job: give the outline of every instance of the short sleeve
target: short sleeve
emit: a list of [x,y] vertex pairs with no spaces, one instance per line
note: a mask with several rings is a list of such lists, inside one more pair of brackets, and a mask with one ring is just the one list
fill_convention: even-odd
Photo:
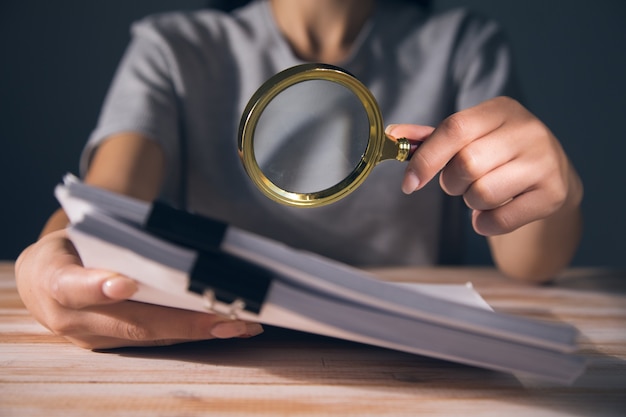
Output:
[[80,163],[81,173],[84,175],[95,150],[106,138],[114,134],[124,132],[136,132],[158,142],[163,148],[170,163],[176,159],[179,124],[179,114],[176,102],[176,95],[170,67],[173,61],[169,57],[167,42],[147,24],[140,22],[133,25],[131,41],[119,65],[105,100],[96,128],[92,133],[82,154]]
[[514,69],[512,53],[505,35],[499,26],[494,22],[474,16],[468,17],[462,25],[460,31],[455,55],[452,64],[452,75],[458,88],[456,107],[460,110],[473,106],[491,98],[504,95],[520,99],[520,93]]

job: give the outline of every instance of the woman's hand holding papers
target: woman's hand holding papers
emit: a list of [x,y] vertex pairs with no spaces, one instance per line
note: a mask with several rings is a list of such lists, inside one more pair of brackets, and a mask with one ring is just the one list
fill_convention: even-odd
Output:
[[260,324],[228,320],[220,316],[141,303],[127,300],[137,289],[137,284],[129,278],[107,271],[83,268],[79,257],[63,229],[48,234],[25,250],[16,261],[16,281],[23,302],[36,319],[55,334],[60,335],[79,346],[90,349],[103,349],[127,346],[167,345],[184,342],[217,338],[250,337],[263,332]]

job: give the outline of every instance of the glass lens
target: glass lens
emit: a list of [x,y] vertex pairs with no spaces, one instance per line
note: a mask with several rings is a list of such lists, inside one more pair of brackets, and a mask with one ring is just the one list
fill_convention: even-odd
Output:
[[354,93],[342,85],[330,80],[313,79],[302,81],[287,88],[276,95],[263,111],[256,126],[253,147],[256,161],[264,175],[277,186],[286,191],[298,193],[315,193],[329,188],[341,182],[354,170],[361,160],[367,147],[370,133],[370,124],[364,105]]

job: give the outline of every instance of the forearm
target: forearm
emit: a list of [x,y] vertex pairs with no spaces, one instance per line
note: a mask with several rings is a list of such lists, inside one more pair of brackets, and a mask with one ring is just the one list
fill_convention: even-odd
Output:
[[[158,194],[164,169],[164,156],[162,151],[156,143],[136,133],[128,132],[114,135],[104,142],[99,148],[94,157],[84,182],[89,184],[147,201],[153,200]],[[64,229],[70,223],[66,213],[61,209],[57,209],[48,220],[41,233],[40,238],[54,231]]]
[[40,234],[40,238],[52,232],[63,229],[69,224],[69,220],[66,214],[63,209],[59,209],[53,213],[48,220],[45,225]]

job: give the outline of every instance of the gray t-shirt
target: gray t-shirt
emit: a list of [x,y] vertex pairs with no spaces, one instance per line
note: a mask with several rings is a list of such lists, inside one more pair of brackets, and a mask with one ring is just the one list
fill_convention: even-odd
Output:
[[[303,63],[292,51],[276,25],[268,1],[260,0],[230,14],[207,10],[161,14],[149,17],[132,26],[132,40],[115,76],[97,126],[90,138],[81,160],[83,174],[96,147],[110,135],[124,131],[138,132],[158,142],[166,152],[167,173],[161,197],[167,202],[194,212],[213,217],[290,245],[360,266],[375,265],[435,264],[455,250],[462,235],[458,210],[450,210],[450,203],[435,180],[409,197],[400,190],[405,164],[388,160],[377,166],[362,186],[342,201],[320,208],[292,208],[273,202],[258,191],[245,173],[237,153],[237,129],[242,112],[249,98],[267,78],[286,68]],[[349,57],[339,64],[353,74],[370,89],[378,101],[385,123],[412,123],[435,125],[451,113],[498,95],[514,95],[510,51],[497,25],[461,10],[431,16],[409,2],[380,1],[372,17],[362,30]]]

